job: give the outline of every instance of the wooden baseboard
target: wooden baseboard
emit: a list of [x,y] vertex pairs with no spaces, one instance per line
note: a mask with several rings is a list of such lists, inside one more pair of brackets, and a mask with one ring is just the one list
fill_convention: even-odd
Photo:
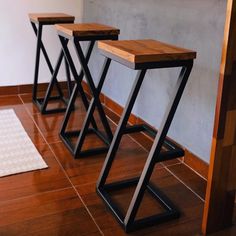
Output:
[[195,171],[201,176],[206,179],[208,178],[208,176],[209,164],[204,161],[194,154],[189,151],[189,150],[185,148],[185,150],[184,163]]
[[[33,88],[33,84],[26,84],[24,85],[10,86],[6,86],[0,87],[0,96],[11,95],[15,95],[27,93],[31,93]],[[39,84],[38,85],[38,91],[45,91],[47,88],[49,84],[47,83],[41,83]],[[67,88],[67,84],[66,81],[61,81],[63,82],[59,82],[59,83],[63,89]]]
[[[208,163],[204,162],[203,160],[192,153],[187,149],[181,145],[177,144],[177,145],[181,146],[185,151],[185,155],[182,160],[184,163],[195,171],[200,175],[206,179],[207,179],[209,166]],[[111,118],[114,122],[118,123],[120,117],[123,111],[123,107],[105,95],[101,93],[100,98],[100,99],[104,106],[106,110],[106,112]],[[7,95],[14,95],[26,93],[31,93],[33,85],[32,84],[28,84],[26,85],[12,86],[0,87],[0,96]],[[139,142],[141,141],[145,142],[145,145],[151,146],[153,140],[149,137],[148,138],[145,134],[141,134],[141,138],[140,136],[135,136],[135,138],[137,138]],[[130,124],[134,124],[147,123],[144,121],[139,117],[133,114],[131,114],[129,121]],[[85,81],[84,82],[83,80],[82,85],[86,93],[90,96],[91,96],[89,87]],[[38,86],[39,91],[45,91],[48,86],[48,83],[43,83]],[[59,82],[63,89],[67,87],[67,83],[63,81],[64,82]],[[175,142],[174,140],[171,141]]]

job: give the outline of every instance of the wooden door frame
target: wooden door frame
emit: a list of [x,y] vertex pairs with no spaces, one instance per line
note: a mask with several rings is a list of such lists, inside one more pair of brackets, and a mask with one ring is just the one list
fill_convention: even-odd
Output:
[[216,108],[214,129],[211,152],[208,180],[202,226],[202,230],[203,234],[212,233],[224,229],[232,224],[235,197],[236,181],[236,0],[228,0],[227,7],[223,45],[220,71],[220,75]]

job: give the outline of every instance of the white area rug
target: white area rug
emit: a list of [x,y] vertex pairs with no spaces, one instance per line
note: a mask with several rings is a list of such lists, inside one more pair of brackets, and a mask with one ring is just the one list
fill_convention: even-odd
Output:
[[0,177],[40,169],[47,168],[48,166],[44,161],[34,145],[24,129],[20,121],[16,115],[13,109],[6,110],[0,110]]

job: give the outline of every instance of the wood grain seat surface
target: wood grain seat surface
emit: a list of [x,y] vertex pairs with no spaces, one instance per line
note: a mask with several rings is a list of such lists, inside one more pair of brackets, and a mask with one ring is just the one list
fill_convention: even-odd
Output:
[[122,61],[126,61],[129,63],[134,63],[134,64],[138,63],[159,62],[169,61],[184,60],[190,60],[196,58],[196,52],[187,49],[181,48],[154,40],[147,39],[145,40],[135,40],[105,41],[99,41],[98,46],[102,54],[111,58],[112,59],[117,60],[121,59]]
[[53,24],[64,23],[70,23],[74,22],[75,18],[74,16],[69,15],[62,13],[30,13],[29,16],[30,20],[35,23]]
[[78,24],[65,24],[59,25],[61,24],[56,25],[56,30],[57,28],[58,33],[61,33],[70,37],[79,37],[77,36],[84,37],[94,36],[113,35],[119,35],[120,31],[119,29],[110,26],[94,23],[82,23]]

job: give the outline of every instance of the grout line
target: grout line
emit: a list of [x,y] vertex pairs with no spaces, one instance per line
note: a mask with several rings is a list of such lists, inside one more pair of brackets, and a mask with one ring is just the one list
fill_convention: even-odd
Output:
[[[58,159],[55,153],[50,145],[47,141],[42,132],[33,118],[31,113],[30,113],[26,108],[27,112],[31,118],[36,127],[39,131],[39,132],[42,136],[45,142],[49,147],[50,151],[53,153],[54,157],[58,163],[62,170],[65,176],[71,185],[78,197],[84,206],[87,212],[91,218],[98,229],[101,235],[104,236],[104,234],[94,218],[90,211],[86,205],[82,198],[73,184],[70,179],[62,165]],[[18,95],[22,102],[24,106],[25,106],[23,101],[19,95]]]
[[163,165],[163,166],[168,168],[169,167],[177,166],[182,164],[182,162],[176,163],[175,164],[171,164],[167,165],[163,164],[163,162],[159,163]]
[[[180,182],[186,187],[202,201],[205,202],[205,200],[198,194],[187,185],[178,177],[170,170],[167,168],[170,167],[178,165],[183,164],[190,169],[200,177],[206,181],[208,180],[206,179],[190,167],[183,162],[185,161],[180,161],[179,163],[168,165],[164,165],[161,161],[160,163],[163,167],[164,168],[171,174]],[[149,152],[147,148],[145,147],[132,137],[128,134],[129,137],[137,144],[147,152]],[[114,121],[107,115],[107,116],[112,123],[116,125],[118,124]]]
[[204,180],[206,181],[208,180],[197,172],[191,167],[184,162],[183,163],[184,165],[190,169],[196,174]]
[[62,141],[56,141],[52,142],[48,142],[49,145],[52,145],[62,143]]
[[70,189],[74,189],[71,187],[66,187],[64,188],[63,188],[52,190],[47,191],[39,192],[38,193],[25,196],[24,196],[17,198],[8,200],[4,200],[0,202],[0,206],[2,203],[6,204],[4,203],[13,202],[19,200],[26,199],[32,197],[38,196],[43,194],[52,193],[60,191]]
[[8,95],[0,95],[0,98],[9,97],[17,97],[19,95],[17,94],[10,94]]
[[[60,166],[66,177],[79,198],[86,209],[88,213],[97,227],[102,236],[103,235],[104,235],[101,229],[94,218],[90,211],[83,200],[76,188],[71,181],[65,170],[61,164],[52,148],[45,138],[43,134],[35,121],[30,113],[26,107],[27,112],[30,116],[36,126],[46,143],[53,154],[56,160]],[[183,164],[183,163],[192,170],[192,169],[183,162],[182,162],[167,166],[163,165],[165,164],[160,163],[167,171],[188,189],[203,202],[205,202],[205,200],[198,194],[194,191],[187,185],[178,177],[170,170],[169,171],[168,167],[176,165]],[[149,151],[144,147],[142,145],[129,135],[128,135],[131,139],[147,152]],[[117,126],[117,123],[115,122],[107,115],[108,119],[114,124]],[[24,105],[24,103],[20,96],[18,95],[22,102]],[[203,177],[199,175],[200,174],[197,174],[201,177]],[[193,171],[195,172],[194,169]]]
[[198,194],[194,191],[187,185],[177,176],[169,169],[167,168],[169,167],[163,167],[171,174],[180,182],[187,188],[196,196],[203,202],[205,202],[205,200]]
[[66,172],[65,170],[58,159],[54,151],[53,150],[49,144],[49,147],[54,156],[58,163],[61,167],[65,175],[72,186],[78,197],[81,201],[87,211],[89,215],[92,219],[94,223],[97,227],[98,229],[101,234],[101,235],[105,236],[104,235],[101,229],[94,218],[92,214],[85,203],[81,196],[74,185],[73,184]]
[[[147,151],[145,152],[149,153],[149,150],[146,148],[131,136],[128,134],[128,135],[130,138],[131,139],[142,148],[145,150],[143,151]],[[166,167],[170,167],[182,164],[182,163],[180,160],[179,163],[172,164],[168,165],[169,164],[165,165],[164,166],[163,162],[160,162],[158,163],[163,165],[160,165],[164,167],[162,168]],[[162,169],[161,167],[160,169]]]

